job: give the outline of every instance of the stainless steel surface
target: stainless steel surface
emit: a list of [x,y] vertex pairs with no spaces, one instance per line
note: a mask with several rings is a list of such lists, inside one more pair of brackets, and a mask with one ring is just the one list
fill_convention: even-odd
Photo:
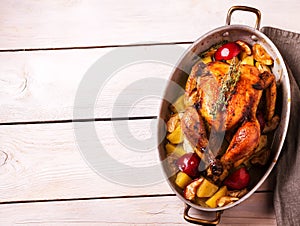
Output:
[[261,13],[258,9],[246,6],[232,6],[228,11],[226,21],[226,25],[230,25],[231,21],[231,18],[234,11],[246,11],[251,12],[255,14],[256,14],[256,18],[255,29],[259,30],[260,26],[261,18]]
[[186,205],[184,212],[184,219],[189,222],[192,223],[200,225],[216,225],[220,223],[222,211],[216,211],[216,215],[214,219],[211,220],[207,219],[200,219],[196,217],[193,217],[189,215],[189,211],[191,207],[192,206]]

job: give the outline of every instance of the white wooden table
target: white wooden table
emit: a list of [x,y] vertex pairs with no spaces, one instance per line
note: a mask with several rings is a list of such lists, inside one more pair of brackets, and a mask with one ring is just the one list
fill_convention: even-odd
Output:
[[[2,0],[0,11],[0,131],[0,225],[133,225],[137,224],[170,225],[189,224],[183,220],[183,204],[173,193],[165,181],[150,185],[138,186],[129,186],[105,179],[92,168],[80,150],[74,131],[73,117],[75,96],[80,83],[88,70],[94,62],[119,47],[130,49],[140,46],[146,53],[156,46],[161,45],[167,46],[178,45],[185,49],[201,35],[214,28],[224,25],[227,11],[232,5],[242,4],[259,8],[262,13],[262,26],[272,26],[293,31],[300,32],[300,4],[299,0],[249,1],[187,0],[161,1],[117,0],[86,1],[74,0],[36,1],[32,0],[20,1]],[[99,138],[112,157],[118,161],[133,167],[151,166],[158,163],[158,155],[155,146],[155,129],[150,125],[156,125],[160,99],[152,96],[146,96],[135,103],[116,103],[116,99],[121,92],[135,82],[150,77],[167,80],[173,68],[159,63],[140,62],[120,69],[109,79],[95,103],[93,119],[86,115],[81,118],[79,129],[84,129],[96,118],[95,126]],[[272,201],[273,180],[269,179],[250,199],[239,206],[224,212],[220,225],[276,225]],[[152,146],[145,152],[133,151],[116,137],[116,132],[124,123],[128,125],[130,133],[123,136],[129,138],[133,136],[139,140],[152,139]],[[253,25],[254,19],[252,15],[242,13],[235,15],[232,22]],[[142,91],[137,87],[130,90],[132,95],[137,95]],[[149,83],[149,91],[153,88]]]

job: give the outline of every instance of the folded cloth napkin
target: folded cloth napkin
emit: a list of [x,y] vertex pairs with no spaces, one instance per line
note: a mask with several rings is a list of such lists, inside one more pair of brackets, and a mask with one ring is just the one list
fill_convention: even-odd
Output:
[[279,159],[274,170],[276,180],[276,184],[274,194],[274,204],[276,219],[278,225],[291,225],[300,226],[300,129],[299,125],[300,117],[300,52],[300,34],[275,28],[265,27],[260,30],[272,40],[279,50],[292,72],[290,76],[292,99],[290,121],[286,139]]

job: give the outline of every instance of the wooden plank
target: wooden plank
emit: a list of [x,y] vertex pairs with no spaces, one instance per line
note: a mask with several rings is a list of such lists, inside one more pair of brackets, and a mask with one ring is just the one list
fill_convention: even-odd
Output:
[[[16,53],[0,53],[0,101],[1,105],[0,114],[0,122],[18,122],[60,120],[68,120],[73,118],[74,102],[79,85],[83,78],[86,78],[85,74],[94,62],[115,50],[113,47],[106,49],[75,50],[55,51],[20,52]],[[161,63],[149,62],[140,62],[121,69],[106,79],[105,83],[99,85],[99,94],[94,106],[81,106],[80,110],[94,109],[94,117],[98,118],[151,116],[158,115],[160,100],[159,96],[163,95],[165,84],[171,73],[172,67]],[[158,46],[140,47],[141,53],[146,55]],[[133,85],[143,81],[145,79],[160,79],[159,84],[156,81],[144,83],[144,87]],[[120,94],[126,101],[116,103]],[[126,51],[133,51],[134,47],[127,47]],[[105,76],[103,71],[99,70],[99,76]],[[189,45],[181,45],[183,51]],[[95,80],[89,80],[92,86]],[[174,59],[181,57],[179,53]],[[89,117],[85,115],[84,118]]]
[[[137,195],[154,194],[164,194],[172,192],[163,178],[155,184],[147,184],[136,187],[131,184],[122,184],[118,181],[109,180],[98,174],[94,170],[89,167],[89,163],[85,161],[75,141],[73,125],[69,123],[63,124],[28,125],[8,126],[0,126],[1,141],[0,150],[1,157],[0,178],[0,201],[37,200],[83,198]],[[114,136],[114,131],[111,122],[96,122],[97,131],[104,147],[115,160],[133,167],[150,166],[156,164],[158,156],[156,151],[152,149],[141,152],[133,151],[126,147],[122,143],[118,142],[118,138]],[[149,128],[144,128],[148,123],[138,121],[130,125],[130,129],[139,139],[149,135]],[[118,173],[119,168],[113,168],[112,164],[103,165],[114,172]],[[79,130],[83,130],[86,128],[85,123]],[[87,139],[83,141],[85,144],[92,141]],[[129,139],[131,133],[123,137]],[[125,175],[130,179],[130,175]]]
[[[25,200],[43,200],[104,197],[168,194],[173,193],[161,174],[157,183],[151,183],[147,179],[141,184],[136,184],[135,180],[140,179],[133,173],[144,172],[142,167],[149,166],[157,166],[158,160],[158,155],[156,147],[155,126],[151,130],[151,125],[155,125],[157,120],[135,120],[131,121],[107,122],[96,122],[96,130],[105,151],[115,160],[132,168],[137,171],[122,173],[119,167],[108,162],[101,165],[103,170],[107,169],[128,179],[127,181],[112,178],[106,179],[107,175],[103,172],[97,174],[83,157],[84,150],[80,150],[74,134],[74,129],[85,132],[88,124],[83,122],[78,126],[71,123],[66,123],[5,126],[0,126],[0,202],[7,202]],[[261,191],[272,190],[272,178],[260,188]],[[135,149],[133,138],[143,142],[144,148]],[[85,145],[93,142],[88,135],[80,143]],[[155,180],[160,173],[154,168],[152,176]],[[116,136],[121,133],[124,136]]]
[[[28,203],[0,205],[0,221],[1,225],[93,225],[179,225],[189,225],[183,218],[183,213],[184,205],[177,197],[171,196],[165,197],[131,198],[90,200],[80,201]],[[255,194],[255,195],[240,205],[223,212],[220,225],[239,225],[243,224],[252,225],[276,225],[276,221],[274,218],[274,213],[270,204],[272,199],[272,195],[268,193]],[[192,211],[196,216],[207,217],[211,215],[207,213],[200,216],[198,212]]]
[[[18,1],[2,0],[0,9],[1,23],[0,49],[11,49],[65,47],[82,46],[101,46],[151,42],[166,42],[193,41],[203,34],[217,27],[224,25],[227,11],[232,5],[239,5],[243,4],[256,7],[262,11],[262,25],[269,25],[295,31],[300,31],[298,10],[300,6],[299,0],[291,0],[287,5],[285,0],[274,0],[271,4],[265,1],[255,0],[250,2],[237,0],[221,1],[216,0],[208,1],[181,0],[173,1],[164,0],[155,2],[148,0],[142,2],[137,0],[115,1],[108,0],[72,1],[65,0],[61,1]],[[255,19],[253,15],[245,14],[236,15],[232,22],[246,24],[253,26]]]
[[[44,51],[9,53],[0,53],[0,123],[40,121],[67,120],[74,119],[74,110],[83,112],[81,118],[104,118],[157,116],[159,113],[159,107],[164,93],[165,87],[171,74],[173,67],[159,62],[137,62],[122,68],[114,73],[96,88],[100,89],[95,104],[86,105],[85,103],[79,107],[74,104],[75,98],[82,80],[87,78],[86,73],[95,62],[115,50],[115,48],[109,48],[105,49],[75,50],[53,51]],[[139,48],[143,54],[151,52],[159,46],[143,46]],[[183,51],[190,45],[180,45],[176,47]],[[91,116],[87,115],[85,111],[95,111]],[[133,51],[134,47],[125,47],[129,51]],[[162,48],[171,48],[176,45],[168,45]],[[173,57],[175,61],[182,55],[178,54],[177,56]],[[94,79],[89,79],[91,86],[94,84]],[[99,76],[102,76],[103,71],[99,70]],[[89,88],[85,91],[80,93],[89,93]]]

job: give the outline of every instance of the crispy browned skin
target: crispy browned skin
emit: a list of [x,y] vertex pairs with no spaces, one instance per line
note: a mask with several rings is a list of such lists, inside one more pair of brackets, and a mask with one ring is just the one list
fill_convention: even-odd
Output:
[[236,162],[242,158],[246,158],[251,156],[252,155],[254,150],[257,146],[259,142],[260,134],[260,128],[259,124],[257,120],[253,120],[255,121],[248,121],[243,124],[237,131],[234,136],[225,154],[222,156],[221,161],[223,165],[230,165]]
[[198,149],[205,149],[208,143],[204,122],[201,116],[194,107],[188,107],[184,113],[184,114],[181,119],[181,127],[183,131],[183,132],[192,145]]
[[[267,92],[267,120],[271,120],[274,114],[276,98],[276,87],[274,75],[268,72],[260,73],[256,67],[249,65],[240,65],[239,68],[241,74],[239,79],[224,111],[218,113],[214,118],[213,111],[213,106],[220,97],[219,92],[222,80],[229,70],[230,64],[217,61],[211,63],[204,69],[199,67],[199,65],[194,66],[187,83],[185,97],[189,104],[198,104],[201,117],[194,116],[198,111],[188,109],[183,118],[183,124],[188,125],[188,128],[193,128],[196,124],[202,126],[203,124],[203,129],[198,128],[193,131],[199,135],[192,135],[192,130],[183,130],[188,140],[195,146],[199,147],[199,138],[204,137],[203,132],[205,128],[203,122],[199,123],[199,118],[203,117],[213,128],[220,132],[238,128],[232,139],[227,150],[221,159],[223,165],[226,169],[233,163],[246,157],[250,157],[253,153],[259,142],[261,132],[259,123],[256,118],[256,112],[264,89],[268,88]],[[207,143],[207,139],[205,134],[205,143]],[[202,74],[199,72],[201,70]]]
[[[261,97],[262,92],[261,88],[260,90],[253,88],[253,85],[257,84],[261,80],[259,76],[260,73],[256,67],[248,65],[241,65],[240,67],[241,75],[239,81],[236,86],[235,92],[229,101],[225,111],[218,120],[214,120],[212,113],[212,105],[217,102],[219,95],[218,91],[220,87],[222,77],[227,73],[229,69],[229,65],[225,63],[221,62],[214,62],[208,65],[209,70],[212,74],[209,84],[205,81],[208,78],[202,77],[200,79],[199,85],[201,96],[200,94],[201,107],[200,111],[202,115],[209,123],[215,127],[215,129],[224,131],[232,129],[251,113],[252,114],[256,113],[257,105],[253,106],[254,102],[258,104]],[[210,83],[213,88],[212,92],[209,88]],[[208,87],[203,87],[203,83]],[[217,82],[218,86],[215,86]],[[209,93],[213,92],[214,94]]]

